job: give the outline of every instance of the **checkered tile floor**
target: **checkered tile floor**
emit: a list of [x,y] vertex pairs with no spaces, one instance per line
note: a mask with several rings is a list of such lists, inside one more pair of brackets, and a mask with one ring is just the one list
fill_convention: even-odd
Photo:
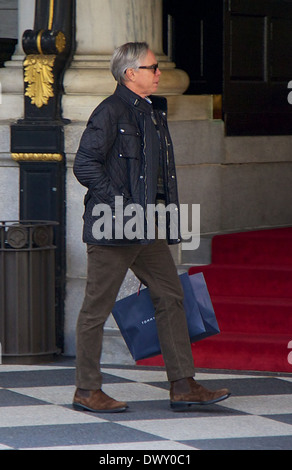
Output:
[[73,359],[46,366],[20,366],[0,365],[0,450],[10,449],[87,450],[156,450],[192,452],[197,449],[206,450],[241,450],[292,449],[292,374],[267,374],[212,371],[198,371],[197,380],[204,385],[211,389],[227,387],[232,391],[232,396],[227,400],[219,404],[205,407],[193,407],[191,411],[176,413],[170,410],[168,386],[164,370],[159,368],[104,366],[104,391],[117,399],[127,401],[130,407],[126,412],[115,414],[94,414],[75,411],[71,404],[75,388],[74,384],[75,372]]

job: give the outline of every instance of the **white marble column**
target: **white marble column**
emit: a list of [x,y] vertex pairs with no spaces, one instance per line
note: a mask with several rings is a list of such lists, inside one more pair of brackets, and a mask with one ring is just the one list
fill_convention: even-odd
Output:
[[18,43],[14,54],[11,61],[5,63],[5,68],[0,69],[0,80],[2,87],[2,103],[0,107],[0,120],[5,120],[22,118],[24,115],[24,95],[23,68],[24,53],[22,47],[22,38],[23,32],[27,29],[32,29],[34,24],[35,4],[35,0],[18,0]]
[[115,48],[124,43],[132,41],[147,41],[157,57],[162,73],[158,93],[166,96],[173,95],[182,95],[189,85],[189,77],[184,71],[176,69],[174,63],[163,53],[162,40],[162,0],[77,0],[76,30],[77,49],[72,63],[65,75],[64,85],[65,93],[63,100],[64,117],[74,120],[82,121],[86,120],[91,112],[97,104],[114,91],[116,84],[109,70],[111,56]]
[[[127,42],[138,41],[146,41],[155,53],[162,71],[160,88],[157,92],[173,99],[181,97],[189,83],[189,76],[183,71],[177,70],[174,63],[163,53],[162,38],[162,0],[77,0],[77,26],[76,37],[77,43],[76,52],[71,65],[65,75],[64,83],[63,116],[72,120],[72,124],[65,127],[67,167],[67,284],[65,332],[66,342],[64,351],[71,356],[75,351],[75,324],[83,299],[86,280],[86,257],[85,248],[81,243],[84,188],[76,182],[72,169],[74,158],[85,123],[93,110],[105,97],[113,93],[116,83],[110,71],[110,59],[115,48]],[[103,346],[103,362],[116,363],[129,363],[133,362],[112,316],[106,322]],[[120,292],[121,297],[137,291],[139,282],[129,270]]]

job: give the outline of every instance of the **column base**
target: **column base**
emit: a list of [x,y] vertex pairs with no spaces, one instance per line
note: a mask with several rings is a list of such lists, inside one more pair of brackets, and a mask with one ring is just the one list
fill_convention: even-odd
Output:
[[[106,56],[102,59],[97,56],[84,56],[82,57],[76,57],[67,71],[64,80],[64,86],[65,94],[62,100],[64,117],[73,120],[82,121],[86,121],[96,106],[108,96],[112,94],[116,87],[116,83],[110,71],[110,58]],[[159,62],[162,73],[157,94],[165,96],[180,96],[186,91],[189,85],[189,78],[186,72],[175,68],[175,63],[164,61]]]
[[[162,95],[167,97],[168,105],[168,121],[181,121],[204,120],[213,119],[213,95],[168,95],[161,93]],[[63,98],[63,110],[64,116],[72,121],[86,122],[93,111],[108,95],[76,95],[65,95]]]
[[24,92],[23,69],[23,56],[14,56],[13,60],[6,62],[5,67],[0,69],[0,80],[2,91],[0,99],[0,120],[10,120],[19,119],[24,117]]

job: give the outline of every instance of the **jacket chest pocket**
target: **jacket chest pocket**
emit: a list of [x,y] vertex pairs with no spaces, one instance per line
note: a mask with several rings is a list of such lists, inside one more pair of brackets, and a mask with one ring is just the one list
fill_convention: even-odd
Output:
[[119,142],[120,142],[119,149],[119,157],[122,158],[139,159],[141,150],[141,145],[142,141],[141,138],[141,134],[138,129],[133,125],[127,124],[123,125],[122,123],[119,128],[119,133],[120,137]]

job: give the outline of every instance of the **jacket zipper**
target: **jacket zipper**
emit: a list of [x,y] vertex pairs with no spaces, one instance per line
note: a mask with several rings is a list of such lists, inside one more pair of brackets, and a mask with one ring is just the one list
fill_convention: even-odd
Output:
[[165,139],[166,155],[166,166],[165,183],[165,194],[167,198],[166,202],[169,203],[169,197],[167,189],[168,187],[168,183],[170,178],[169,167],[169,144],[168,140],[167,135],[165,135]]
[[143,124],[144,128],[144,134],[143,138],[144,142],[143,145],[144,165],[144,187],[145,207],[145,217],[147,223],[147,211],[148,191],[148,186],[147,169],[147,165],[146,146],[147,148],[146,139],[146,124],[145,115]]

